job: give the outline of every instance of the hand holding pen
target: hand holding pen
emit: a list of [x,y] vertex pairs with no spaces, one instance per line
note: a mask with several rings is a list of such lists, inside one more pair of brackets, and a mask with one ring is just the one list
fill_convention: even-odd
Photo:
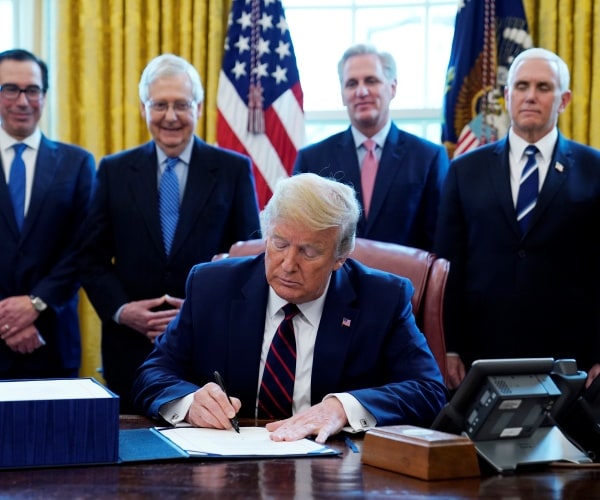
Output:
[[[228,394],[222,377],[218,371],[214,371],[214,375],[216,382],[227,396],[229,400],[230,404],[231,403],[231,399]],[[238,433],[240,433],[238,420],[236,416],[234,416],[230,421],[234,430]]]

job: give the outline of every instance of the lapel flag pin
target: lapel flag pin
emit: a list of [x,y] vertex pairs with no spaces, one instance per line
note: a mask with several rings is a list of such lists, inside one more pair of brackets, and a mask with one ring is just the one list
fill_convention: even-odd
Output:
[[564,169],[564,166],[560,163],[557,162],[555,165],[555,169],[560,173],[562,173]]
[[351,320],[347,318],[344,317],[342,320],[342,326],[346,327],[350,327],[351,325]]

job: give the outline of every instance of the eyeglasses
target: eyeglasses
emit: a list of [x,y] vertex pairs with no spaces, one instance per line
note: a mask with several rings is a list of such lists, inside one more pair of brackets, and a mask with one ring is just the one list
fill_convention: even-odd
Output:
[[24,88],[20,88],[17,84],[8,83],[0,86],[0,95],[4,98],[8,100],[14,100],[18,99],[21,93],[24,93],[28,101],[32,102],[36,102],[40,99],[44,92],[43,89],[36,85],[30,85]]
[[181,112],[181,113],[189,111],[193,107],[195,103],[194,101],[176,101],[171,103],[164,101],[154,101],[150,100],[145,103],[150,109],[158,113],[165,113],[171,106],[176,113]]

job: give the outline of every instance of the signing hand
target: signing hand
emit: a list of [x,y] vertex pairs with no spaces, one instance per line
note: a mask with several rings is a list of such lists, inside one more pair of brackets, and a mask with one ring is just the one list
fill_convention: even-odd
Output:
[[446,356],[447,374],[447,387],[452,390],[457,388],[465,377],[465,367],[460,357],[454,354],[449,354]]
[[331,397],[287,419],[270,423],[266,425],[267,430],[271,432],[270,438],[275,441],[295,441],[309,436],[316,435],[315,441],[319,443],[325,443],[328,437],[341,431],[348,422],[343,406],[336,397]]
[[237,398],[231,396],[231,403],[223,390],[216,383],[210,382],[194,393],[193,401],[185,420],[194,426],[221,429],[230,429],[232,426],[230,420],[237,414],[241,407],[241,401]]

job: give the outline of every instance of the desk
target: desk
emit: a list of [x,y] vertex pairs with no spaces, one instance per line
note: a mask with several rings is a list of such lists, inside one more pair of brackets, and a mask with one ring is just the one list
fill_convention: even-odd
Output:
[[[125,465],[111,465],[0,471],[0,498],[39,499],[57,498],[71,499],[133,498],[138,499],[159,498],[163,499],[178,498],[228,499],[257,498],[267,499],[292,498],[302,499],[319,498],[441,498],[445,499],[478,498],[583,499],[600,497],[600,469],[579,469],[563,468],[505,476],[496,475],[479,478],[446,481],[423,481],[361,464],[360,453],[354,453],[340,440],[333,440],[327,444],[343,451],[342,457],[283,459],[204,461],[199,459],[155,463],[151,462]],[[152,422],[138,416],[121,416],[121,428],[135,428],[152,426]],[[359,438],[354,440],[360,450],[363,441]]]

